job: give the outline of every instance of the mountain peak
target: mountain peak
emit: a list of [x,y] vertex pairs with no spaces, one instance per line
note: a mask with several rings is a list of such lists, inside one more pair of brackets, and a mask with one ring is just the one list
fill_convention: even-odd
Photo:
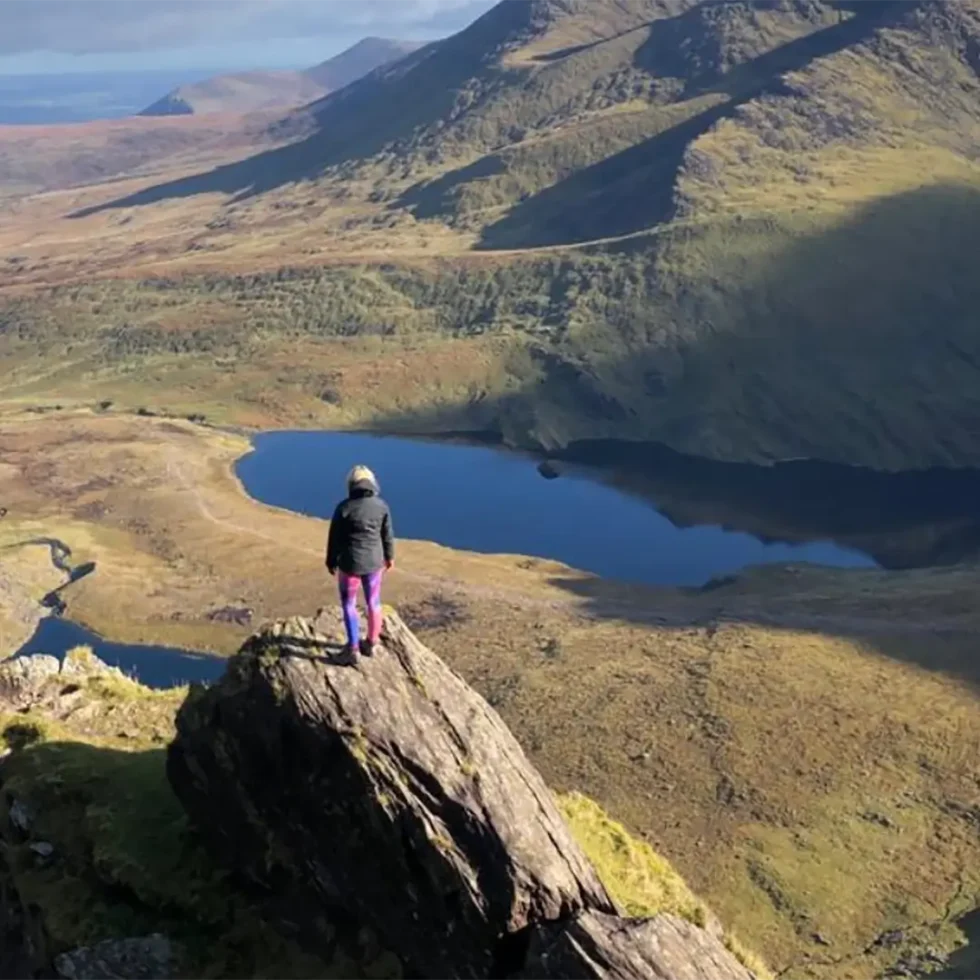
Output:
[[422,46],[421,42],[395,40],[369,35],[337,55],[307,70],[303,74],[321,86],[325,92],[337,91],[382,66],[397,60]]
[[302,106],[348,85],[379,67],[402,57],[421,46],[416,42],[394,40],[371,36],[364,38],[332,58],[303,71],[275,70],[257,70],[217,75],[200,82],[176,88],[139,113],[146,116],[185,115],[221,112],[245,112]]

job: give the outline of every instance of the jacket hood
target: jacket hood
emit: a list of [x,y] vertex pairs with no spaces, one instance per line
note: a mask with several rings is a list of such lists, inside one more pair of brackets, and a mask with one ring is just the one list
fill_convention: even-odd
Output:
[[349,492],[350,498],[359,498],[367,496],[377,495],[378,489],[372,481],[364,479],[354,482],[350,487]]

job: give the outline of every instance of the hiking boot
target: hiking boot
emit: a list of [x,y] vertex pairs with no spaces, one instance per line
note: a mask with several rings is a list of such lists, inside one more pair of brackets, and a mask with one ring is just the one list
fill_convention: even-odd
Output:
[[363,640],[360,644],[360,653],[366,657],[372,657],[376,651],[376,644],[369,640]]
[[345,665],[352,666],[356,666],[358,661],[358,650],[357,646],[351,645],[345,645],[342,656],[342,660]]

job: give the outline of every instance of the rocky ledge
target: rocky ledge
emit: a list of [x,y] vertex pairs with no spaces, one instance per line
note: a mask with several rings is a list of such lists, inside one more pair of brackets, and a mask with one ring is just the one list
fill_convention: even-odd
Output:
[[370,927],[413,977],[654,978],[748,980],[753,976],[725,947],[716,929],[704,929],[666,914],[643,920],[623,917],[563,821],[550,792],[496,712],[437,656],[422,645],[395,614],[388,614],[379,653],[355,667],[341,666],[335,621],[294,619],[267,627],[247,641],[216,686],[192,691],[177,716],[177,736],[167,752],[167,772],[172,788],[219,860],[265,894],[279,922],[312,951],[329,954],[337,920]]

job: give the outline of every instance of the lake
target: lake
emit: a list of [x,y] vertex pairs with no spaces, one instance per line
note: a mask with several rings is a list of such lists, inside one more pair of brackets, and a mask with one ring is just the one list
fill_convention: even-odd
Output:
[[[254,440],[254,450],[240,460],[236,471],[247,492],[261,502],[326,519],[344,493],[344,477],[353,463],[364,462],[376,472],[391,508],[397,537],[431,540],[453,548],[489,553],[513,553],[552,559],[610,578],[647,583],[695,586],[754,564],[807,562],[843,567],[874,567],[877,563],[866,551],[814,535],[810,540],[784,541],[706,521],[683,526],[659,511],[655,501],[626,487],[607,483],[598,472],[569,461],[558,479],[544,479],[533,457],[492,447],[355,433],[285,431],[260,434]],[[614,480],[618,471],[610,466],[605,475]]]
[[149,687],[160,689],[179,686],[192,682],[211,682],[217,680],[224,671],[226,662],[223,658],[192,653],[175,648],[114,643],[103,638],[68,620],[53,616],[42,619],[33,635],[15,655],[42,653],[61,658],[68,650],[81,645],[89,646],[98,657],[110,666],[118,667],[125,673]]

